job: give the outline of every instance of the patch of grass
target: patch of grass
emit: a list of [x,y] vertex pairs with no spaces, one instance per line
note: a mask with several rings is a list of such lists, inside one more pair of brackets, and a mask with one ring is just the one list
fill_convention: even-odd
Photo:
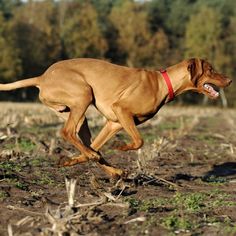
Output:
[[108,149],[104,151],[105,155],[112,155],[116,154],[117,151],[113,149]]
[[[37,145],[30,140],[25,138],[23,138],[18,140],[18,145],[19,149],[23,152],[30,152],[34,150],[36,146]],[[14,141],[14,143],[10,142],[9,143],[5,143],[4,145],[4,149],[6,149],[11,150],[16,148],[16,145]]]
[[158,125],[158,129],[159,131],[170,130],[176,130],[180,128],[181,127],[181,123],[180,119],[176,119],[175,121],[168,121],[162,122]]
[[144,138],[145,143],[150,143],[150,144],[154,142],[154,139],[155,141],[158,137],[159,133],[157,128],[159,127],[147,127],[146,129],[146,127],[141,130],[142,136],[143,140]]
[[177,193],[172,200],[172,202],[175,206],[175,207],[179,206],[183,206],[183,207],[185,210],[193,212],[198,211],[202,208],[204,207],[204,201],[206,198],[205,194],[203,193],[195,193],[187,194]]
[[234,201],[230,201],[230,199],[232,196],[232,195],[225,193],[217,189],[215,190],[210,192],[208,199],[209,203],[208,201],[207,206],[211,208],[220,207],[228,206],[228,207],[232,206],[236,206],[236,202]]
[[161,198],[157,198],[149,199],[141,201],[142,200],[137,200],[134,198],[127,198],[126,201],[127,202],[129,203],[131,208],[141,211],[145,212],[149,212],[150,210],[158,207],[162,207],[168,204],[168,199]]
[[166,228],[173,231],[174,230],[189,230],[193,228],[193,225],[190,219],[186,219],[179,216],[173,215],[172,215],[162,218],[162,222],[161,224]]
[[27,191],[29,190],[29,187],[27,183],[21,181],[17,178],[10,178],[6,179],[9,184],[13,185],[17,188],[22,190]]
[[20,140],[18,144],[21,151],[26,152],[30,152],[34,150],[36,146],[35,143],[34,144],[31,140],[27,139],[20,139]]
[[137,200],[133,198],[129,198],[125,200],[129,202],[131,208],[134,208],[140,211],[149,212],[150,209],[155,208],[166,206],[170,207],[174,209],[178,209],[180,208],[186,211],[193,212],[201,210],[204,206],[204,201],[206,197],[204,193],[189,193],[191,194],[185,193],[186,194],[180,193],[178,193],[173,196],[173,198],[156,198],[144,200]]
[[31,197],[36,198],[38,198],[44,194],[43,190],[41,189],[37,191],[31,191],[30,193]]
[[1,190],[0,191],[0,201],[1,201],[7,198],[8,196],[6,192]]
[[27,133],[39,134],[37,133],[40,132],[42,128],[38,126],[33,126],[33,125],[29,127],[28,126],[26,127],[24,126],[21,128],[22,132]]
[[42,159],[38,158],[34,158],[30,160],[30,164],[33,166],[41,166],[42,164]]
[[225,235],[231,236],[235,236],[236,234],[236,225],[235,224],[233,225],[228,225],[223,228],[224,234],[225,232]]
[[0,164],[0,168],[4,173],[4,174],[8,175],[13,173],[14,172],[20,172],[22,169],[21,165],[11,161],[6,161],[8,162],[1,162]]
[[134,199],[136,198],[128,197],[130,198],[126,198],[125,201],[128,202],[131,208],[137,208],[141,202],[141,201]]
[[16,187],[22,190],[28,191],[29,187],[28,189],[28,184],[24,183],[20,181],[15,181],[15,185],[14,183],[15,187]]
[[33,184],[34,183],[42,185],[51,185],[55,184],[55,181],[46,173],[42,173],[44,174],[36,174],[38,175],[38,179],[37,180],[33,180]]
[[9,150],[11,150],[15,148],[16,147],[15,143],[4,143],[3,148]]
[[211,175],[209,176],[208,176],[204,178],[203,177],[203,181],[210,183],[217,184],[225,183],[227,182],[227,178],[219,176]]
[[210,134],[198,133],[199,134],[195,134],[194,139],[197,141],[203,142],[209,145],[214,145],[220,141],[215,137],[211,136]]

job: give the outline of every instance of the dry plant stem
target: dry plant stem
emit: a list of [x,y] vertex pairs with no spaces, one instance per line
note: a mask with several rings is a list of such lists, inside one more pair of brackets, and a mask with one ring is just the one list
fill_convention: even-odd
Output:
[[140,216],[142,217],[138,217],[125,222],[124,224],[127,224],[137,222],[142,222],[146,221],[146,217]]
[[106,198],[105,197],[103,198],[98,201],[90,203],[80,204],[76,205],[75,207],[79,208],[83,207],[87,207],[92,206],[100,205],[106,202]]
[[126,188],[128,186],[124,185],[122,189],[116,198],[117,201],[122,194]]
[[170,185],[176,187],[174,188],[179,188],[182,187],[178,185],[173,183],[174,182],[171,182],[165,179],[160,177],[157,177],[155,178]]
[[13,234],[12,225],[8,224],[8,236],[13,236]]
[[26,210],[22,208],[9,205],[6,207],[11,210],[17,210],[25,212],[30,214],[42,216],[45,214],[42,213],[35,212],[27,210]]
[[27,216],[17,222],[16,225],[16,226],[20,226],[25,224],[33,220],[33,217]]
[[65,181],[68,198],[68,201],[69,207],[73,207],[74,206],[74,202],[75,190],[77,180],[72,180],[74,179],[68,180],[66,177]]
[[124,208],[129,208],[129,204],[127,203],[121,203],[107,202],[109,203],[105,203],[104,205],[109,206],[114,206]]

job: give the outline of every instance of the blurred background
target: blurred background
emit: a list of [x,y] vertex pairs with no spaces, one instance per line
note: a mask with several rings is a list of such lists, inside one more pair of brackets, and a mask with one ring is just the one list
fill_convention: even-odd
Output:
[[[144,67],[157,70],[179,62],[192,57],[201,57],[211,62],[218,71],[226,74],[233,79],[236,71],[236,0],[151,0],[147,1],[135,0],[44,0],[39,1],[0,0],[0,83],[6,83],[42,74],[52,63],[64,59],[80,57],[88,57],[105,59],[114,63],[136,67]],[[236,81],[226,90],[217,101],[209,101],[201,95],[189,93],[179,97],[175,102],[181,104],[200,104],[236,107]],[[37,101],[38,89],[22,89],[10,92],[0,92],[0,100],[17,101]]]

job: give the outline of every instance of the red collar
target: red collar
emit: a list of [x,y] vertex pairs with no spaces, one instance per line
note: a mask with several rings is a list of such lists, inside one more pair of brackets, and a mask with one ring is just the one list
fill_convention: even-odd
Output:
[[168,102],[172,101],[173,99],[174,101],[174,97],[175,97],[171,81],[170,82],[170,78],[166,70],[160,70],[160,72],[165,80],[166,84],[168,88],[169,95],[169,99]]

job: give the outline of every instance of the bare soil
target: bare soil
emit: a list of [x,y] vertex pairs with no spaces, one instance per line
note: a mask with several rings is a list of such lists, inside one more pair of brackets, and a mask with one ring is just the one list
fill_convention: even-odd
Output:
[[[66,156],[70,157],[77,153],[73,147],[60,138],[60,130],[63,124],[49,109],[39,104],[29,104],[1,103],[0,119],[0,235],[236,235],[236,110],[212,108],[165,106],[154,118],[139,127],[145,142],[143,148],[138,151],[123,152],[115,150],[117,146],[129,140],[125,133],[121,132],[104,146],[101,151],[104,158],[114,166],[127,170],[129,174],[126,180],[115,181],[110,179],[93,163],[88,163],[65,168],[58,167],[58,163]],[[105,121],[92,107],[87,114],[93,135],[97,134]],[[65,178],[70,183],[66,188],[73,187],[73,180],[76,180],[75,191],[66,189]],[[68,192],[72,195],[68,201]]]

